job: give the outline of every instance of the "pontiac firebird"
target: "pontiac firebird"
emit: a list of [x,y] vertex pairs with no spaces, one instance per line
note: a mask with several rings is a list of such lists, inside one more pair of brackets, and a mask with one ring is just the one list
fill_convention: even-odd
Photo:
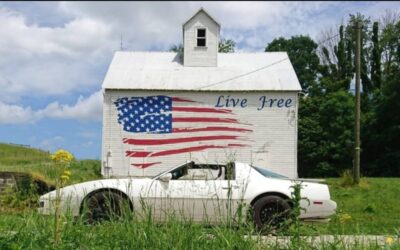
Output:
[[[151,208],[151,215],[155,221],[164,221],[170,213],[174,213],[183,218],[188,218],[195,222],[219,223],[223,217],[235,220],[239,210],[251,216],[257,228],[261,228],[267,225],[284,221],[287,217],[293,205],[292,198],[294,184],[299,182],[265,169],[242,163],[236,162],[225,164],[197,164],[193,162],[188,162],[162,173],[152,178],[132,178],[104,179],[86,182],[65,187],[60,190],[60,204],[61,212],[69,212],[75,216],[84,216],[88,221],[95,222],[110,219],[110,215],[121,215],[123,204],[127,204],[128,210],[137,213],[144,213],[145,208]],[[301,212],[299,216],[300,220],[327,221],[330,215],[334,214],[336,209],[336,203],[330,199],[330,193],[327,185],[313,182],[301,181],[300,186],[301,198],[300,202]],[[52,191],[40,197],[38,211],[42,214],[54,214],[55,208],[56,191]],[[242,204],[246,204],[248,209],[238,209]]]

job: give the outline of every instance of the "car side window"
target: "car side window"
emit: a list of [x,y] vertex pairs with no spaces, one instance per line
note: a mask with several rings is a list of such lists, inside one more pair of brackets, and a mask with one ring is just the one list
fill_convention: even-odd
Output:
[[225,165],[211,164],[195,164],[191,162],[186,165],[182,167],[171,172],[172,176],[172,180],[235,180],[235,167],[234,163],[229,163]]
[[188,166],[186,165],[182,167],[174,170],[174,171],[171,172],[172,176],[172,180],[177,180],[188,174]]

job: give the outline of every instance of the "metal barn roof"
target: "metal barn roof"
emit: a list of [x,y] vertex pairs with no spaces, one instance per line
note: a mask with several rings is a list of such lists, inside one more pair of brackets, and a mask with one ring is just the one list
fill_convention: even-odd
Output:
[[218,67],[183,67],[176,52],[140,52],[118,51],[114,56],[102,85],[103,89],[123,89],[146,90],[170,90],[237,91],[301,91],[301,87],[290,61],[286,52],[241,53],[218,53]]

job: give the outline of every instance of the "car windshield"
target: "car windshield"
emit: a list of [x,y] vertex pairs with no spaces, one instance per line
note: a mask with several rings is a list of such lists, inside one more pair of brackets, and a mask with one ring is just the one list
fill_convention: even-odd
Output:
[[165,174],[169,172],[171,172],[179,168],[186,166],[188,163],[186,163],[188,162],[184,163],[176,167],[173,167],[169,169],[168,170],[161,173],[153,177],[153,179],[156,179]]
[[264,168],[263,168],[252,166],[255,170],[262,174],[263,176],[272,178],[287,179],[288,177],[281,175],[271,171]]

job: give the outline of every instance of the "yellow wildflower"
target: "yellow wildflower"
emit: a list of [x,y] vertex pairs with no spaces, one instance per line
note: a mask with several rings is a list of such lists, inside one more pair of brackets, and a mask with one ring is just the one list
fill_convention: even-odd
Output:
[[74,156],[69,152],[65,150],[61,149],[59,150],[58,150],[53,154],[51,156],[52,161],[56,162],[57,163],[67,163],[71,162],[74,158]]
[[61,181],[65,182],[69,180],[69,176],[63,174],[63,175],[60,176]]
[[70,176],[71,176],[71,171],[67,170],[66,169],[63,173],[63,175]]
[[393,237],[389,236],[386,238],[386,242],[388,245],[392,245],[393,241],[394,241]]
[[352,216],[346,213],[341,215],[340,215],[339,219],[341,223],[346,223],[347,221],[351,220]]

